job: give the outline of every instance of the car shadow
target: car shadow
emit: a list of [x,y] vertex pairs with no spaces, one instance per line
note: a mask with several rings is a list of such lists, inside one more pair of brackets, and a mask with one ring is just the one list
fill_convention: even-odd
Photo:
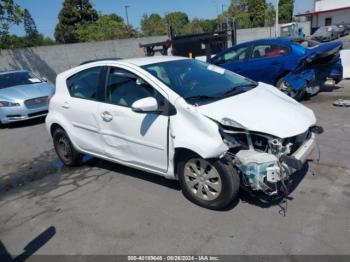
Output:
[[43,116],[45,117],[40,117],[32,119],[22,121],[14,122],[8,124],[2,125],[0,125],[0,129],[15,129],[20,128],[33,126],[45,123],[45,118],[47,117]]
[[181,189],[178,181],[174,180],[168,179],[162,176],[150,173],[125,166],[111,162],[94,158],[92,158],[83,164],[85,165],[92,168],[92,167],[96,168],[97,167],[106,170],[110,172],[115,172],[131,177],[146,181],[152,183],[160,185],[174,190],[180,191]]
[[10,254],[0,239],[0,261],[3,262],[21,262],[25,261],[29,258],[42,247],[56,234],[56,228],[53,226],[51,226],[48,228],[31,241],[23,248],[24,251],[19,255],[14,257]]

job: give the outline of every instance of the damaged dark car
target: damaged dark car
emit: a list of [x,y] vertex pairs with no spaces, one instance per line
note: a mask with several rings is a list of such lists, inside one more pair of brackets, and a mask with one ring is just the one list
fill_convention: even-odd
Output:
[[335,84],[342,80],[342,66],[340,58],[340,51],[343,46],[342,41],[335,41],[327,43],[320,43],[315,41],[295,38],[271,38],[242,43],[225,50],[212,58],[210,62],[212,63],[256,81],[274,85],[283,92],[297,100],[301,100],[306,95],[314,95],[320,91],[320,87],[327,81]]

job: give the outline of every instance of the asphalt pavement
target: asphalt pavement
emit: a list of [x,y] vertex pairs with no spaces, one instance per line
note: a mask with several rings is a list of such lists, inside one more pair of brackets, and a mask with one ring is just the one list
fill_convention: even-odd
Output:
[[12,255],[21,254],[28,243],[34,243],[36,254],[350,254],[350,108],[338,108],[331,105],[336,98],[350,99],[350,81],[343,81],[336,89],[330,88],[303,103],[315,111],[320,125],[326,130],[318,139],[321,152],[321,160],[319,164],[311,162],[300,172],[294,176],[291,195],[285,204],[277,201],[267,201],[241,193],[238,201],[225,211],[212,211],[196,206],[183,197],[177,182],[160,177],[96,159],[87,159],[83,167],[73,168],[64,168],[54,153],[51,141],[42,120],[15,124],[0,130],[0,189],[0,247]]

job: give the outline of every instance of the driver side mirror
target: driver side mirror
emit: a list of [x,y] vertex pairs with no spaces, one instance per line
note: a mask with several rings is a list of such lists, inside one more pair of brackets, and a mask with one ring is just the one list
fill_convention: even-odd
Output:
[[151,113],[160,112],[157,100],[155,98],[151,97],[145,97],[147,98],[140,99],[134,102],[131,107],[134,112],[141,113]]

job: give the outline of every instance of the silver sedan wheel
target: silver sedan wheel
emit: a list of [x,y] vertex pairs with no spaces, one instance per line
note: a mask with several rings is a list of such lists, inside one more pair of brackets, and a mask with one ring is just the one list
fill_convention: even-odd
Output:
[[184,173],[185,183],[188,188],[193,195],[203,200],[209,201],[214,200],[220,195],[222,188],[222,182],[219,174],[216,168],[212,164],[205,160],[198,158],[189,160],[185,165],[184,169],[185,167]]

